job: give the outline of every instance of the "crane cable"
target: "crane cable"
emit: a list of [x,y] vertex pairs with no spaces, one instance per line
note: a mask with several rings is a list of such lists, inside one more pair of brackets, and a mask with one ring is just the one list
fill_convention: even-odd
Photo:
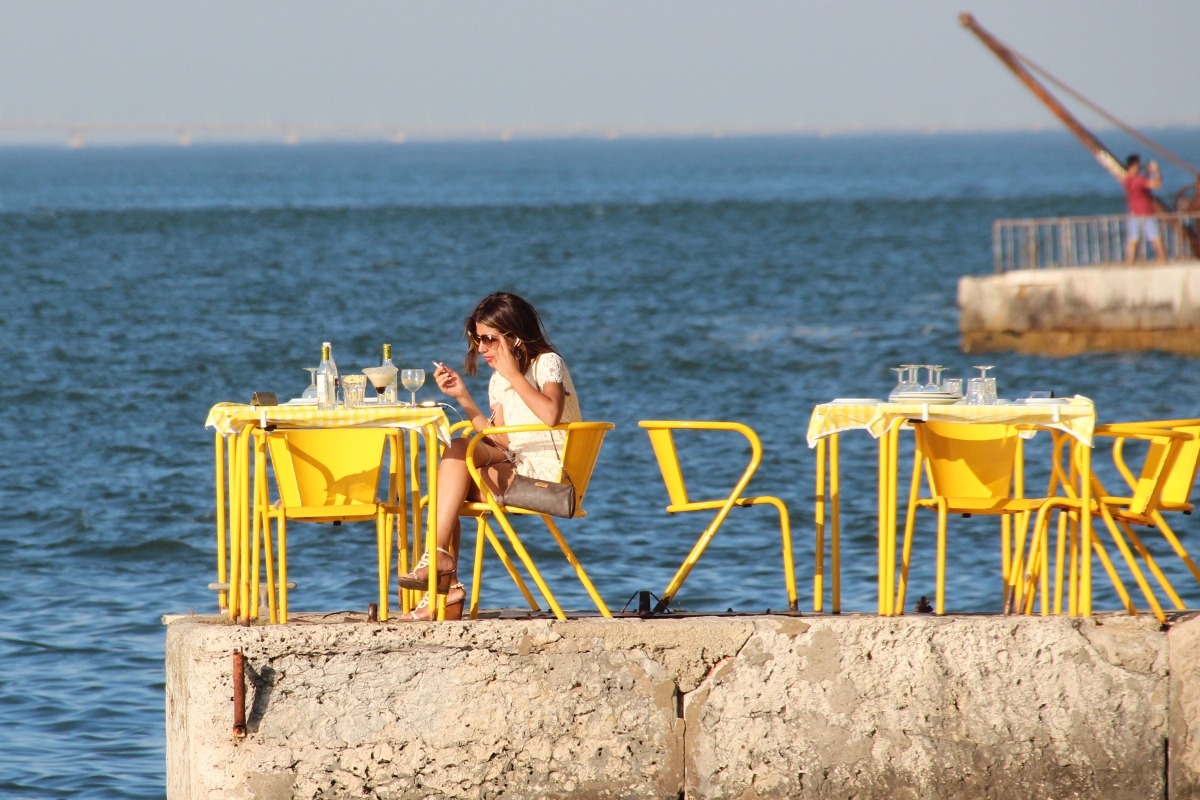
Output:
[[1009,49],[1012,54],[1031,69],[1073,97],[1130,136],[1156,152],[1180,168],[1190,173],[1195,177],[1200,178],[1200,169],[1197,168],[1137,131],[1069,86],[1032,60],[1010,47]]

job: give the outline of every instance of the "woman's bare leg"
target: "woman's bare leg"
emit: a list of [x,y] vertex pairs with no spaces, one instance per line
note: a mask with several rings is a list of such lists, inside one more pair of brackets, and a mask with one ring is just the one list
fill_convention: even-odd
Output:
[[[443,553],[438,554],[438,571],[444,573],[453,571],[456,565],[461,535],[461,526],[458,514],[462,504],[474,491],[475,487],[468,470],[465,459],[468,441],[460,438],[454,440],[444,453],[438,468],[438,525],[436,546],[451,552],[454,556],[448,556]],[[474,453],[474,460],[490,490],[499,494],[507,487],[513,472],[511,464],[504,460],[503,451],[481,441]],[[411,574],[420,579],[427,578],[427,572],[421,570]]]

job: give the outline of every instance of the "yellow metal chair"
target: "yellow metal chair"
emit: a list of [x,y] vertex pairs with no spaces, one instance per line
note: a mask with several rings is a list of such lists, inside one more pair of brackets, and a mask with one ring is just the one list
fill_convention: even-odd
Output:
[[[945,614],[945,589],[947,516],[952,513],[968,515],[1027,515],[1037,510],[1034,543],[1044,540],[1050,508],[1078,507],[1078,502],[1062,497],[1024,498],[1022,481],[1017,481],[1014,494],[1014,478],[1021,470],[1022,449],[1018,426],[994,424],[968,424],[913,421],[916,445],[896,607],[898,613],[903,613],[917,508],[933,508],[938,514],[935,602],[934,613]],[[918,496],[922,463],[931,497]],[[1006,580],[1022,572],[1019,554]],[[1043,586],[1043,608],[1045,612],[1047,589]],[[1044,555],[1045,551],[1031,545],[1031,551]],[[1020,554],[1022,549],[1019,545],[1013,552]]]
[[495,518],[556,617],[565,620],[565,615],[509,521],[508,514],[540,516],[603,617],[611,618],[611,613],[551,517],[536,512],[500,504],[488,489],[474,463],[473,454],[478,443],[488,436],[541,431],[562,431],[564,435],[561,451],[563,471],[575,488],[576,501],[574,518],[586,516],[582,505],[605,434],[615,426],[610,422],[572,422],[554,426],[538,425],[503,426],[487,428],[472,438],[465,456],[468,469],[483,498],[483,502],[465,502],[460,510],[460,515],[477,519],[477,533],[470,603],[470,619],[477,619],[485,537],[490,541],[532,610],[538,610],[538,605],[487,521],[488,515]]
[[[1166,619],[1160,603],[1134,557],[1135,550],[1178,611],[1186,608],[1182,600],[1132,527],[1136,525],[1158,529],[1195,578],[1200,582],[1200,571],[1162,515],[1162,510],[1189,513],[1195,507],[1189,502],[1200,458],[1200,420],[1176,420],[1156,422],[1124,423],[1098,426],[1094,435],[1114,438],[1113,455],[1115,465],[1132,492],[1127,496],[1110,495],[1099,478],[1092,473],[1093,498],[1091,514],[1102,519],[1154,614],[1161,622]],[[1131,439],[1148,442],[1140,474],[1135,478],[1124,459],[1124,444]],[[1122,597],[1131,613],[1137,613],[1125,592]]]
[[[403,520],[397,494],[404,481],[397,431],[378,428],[341,428],[264,431],[256,431],[265,441],[275,475],[279,499],[272,505],[267,504],[265,469],[256,469],[257,480],[262,483],[256,494],[260,501],[268,570],[268,600],[272,622],[286,623],[288,611],[287,578],[287,525],[289,521],[336,523],[372,520],[376,522],[380,620],[387,620],[393,519]],[[276,520],[278,549],[278,610],[274,601],[275,589],[269,564],[271,560],[269,526],[272,519]],[[390,442],[391,448],[387,502],[380,501],[377,495],[385,448]],[[253,574],[258,575],[258,550],[255,546]],[[257,585],[250,605],[257,607]]]
[[[532,611],[540,611],[540,608],[487,519],[489,512],[481,509],[483,503],[465,503],[460,512],[460,516],[475,518],[477,543],[486,540],[490,542],[501,561],[528,603]],[[397,573],[402,574],[409,572],[409,552],[415,564],[418,553],[422,553],[421,512],[428,504],[429,496],[419,494],[419,472],[415,456],[417,443],[413,432],[410,465],[414,501],[413,524],[413,540],[410,547],[406,536],[400,539],[398,545],[399,555]],[[417,606],[424,592],[399,588],[399,601],[402,612],[407,613]],[[461,421],[450,426],[449,432],[451,437],[460,432],[469,440],[474,433],[473,424],[469,421]],[[445,595],[438,595],[437,613],[439,621],[445,616]],[[471,618],[477,618],[477,607]],[[444,452],[446,446],[443,442],[440,451]]]
[[[780,519],[785,581],[790,611],[798,607],[788,509],[781,499],[769,496],[742,497],[743,492],[761,463],[762,447],[757,434],[745,424],[729,422],[645,420],[638,425],[647,430],[671,501],[665,510],[669,513],[710,510],[719,511],[704,531],[664,591],[655,611],[665,610],[734,506],[773,505],[778,511]],[[675,446],[673,434],[674,430],[713,431],[735,431],[746,437],[751,447],[750,462],[728,497],[722,500],[693,501],[689,498]]]

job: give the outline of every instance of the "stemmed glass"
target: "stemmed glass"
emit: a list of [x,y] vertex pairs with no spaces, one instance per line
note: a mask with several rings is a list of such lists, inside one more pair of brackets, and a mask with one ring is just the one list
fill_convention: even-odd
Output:
[[410,391],[412,404],[414,406],[416,405],[415,396],[415,392],[421,388],[425,381],[425,371],[422,369],[406,369],[401,371],[400,375],[402,384],[406,390]]
[[305,367],[304,369],[310,373],[310,385],[302,392],[302,398],[316,398],[318,394],[315,378],[315,374],[318,368],[314,367]]
[[897,384],[890,393],[888,397],[892,397],[905,391],[906,386],[904,377],[907,370],[905,367],[890,368],[890,370],[897,374]]
[[941,374],[944,370],[944,367],[940,365],[924,365],[928,372],[929,383],[922,387],[922,392],[942,392],[941,379]]
[[363,369],[363,373],[372,383],[377,393],[377,405],[384,405],[384,396],[391,382],[396,375],[397,370],[394,366],[384,365],[384,366],[368,368]]

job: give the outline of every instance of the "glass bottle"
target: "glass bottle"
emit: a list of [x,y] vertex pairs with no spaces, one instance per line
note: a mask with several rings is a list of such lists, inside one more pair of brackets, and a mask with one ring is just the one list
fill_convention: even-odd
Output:
[[[398,371],[393,374],[383,395],[382,402],[386,405],[396,405],[398,402]],[[394,366],[392,359],[392,346],[387,343],[383,344],[382,357],[380,366]]]
[[320,410],[332,410],[337,408],[337,372],[336,365],[332,358],[330,343],[326,342],[322,346],[322,359],[316,373],[317,395],[317,405]]

